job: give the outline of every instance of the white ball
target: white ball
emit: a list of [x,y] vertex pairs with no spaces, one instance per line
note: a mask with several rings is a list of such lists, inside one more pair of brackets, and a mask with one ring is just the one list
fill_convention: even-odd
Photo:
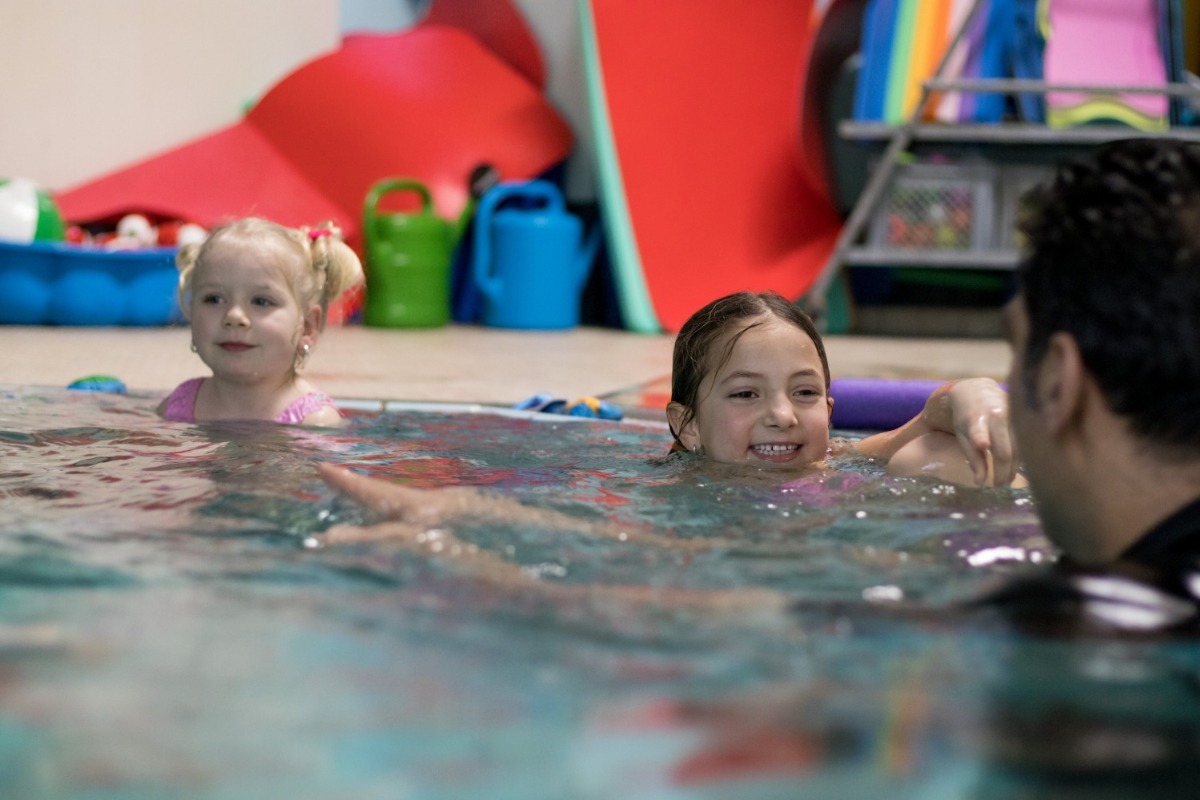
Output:
[[140,214],[130,214],[121,218],[117,226],[117,237],[135,245],[149,246],[155,244],[157,240],[157,232],[146,217]]
[[189,244],[199,244],[204,242],[207,237],[208,233],[202,226],[194,223],[186,223],[180,226],[177,235],[177,245],[182,246]]
[[24,178],[0,179],[0,240],[26,244],[38,240],[62,240],[65,228],[60,212],[53,200],[32,181]]

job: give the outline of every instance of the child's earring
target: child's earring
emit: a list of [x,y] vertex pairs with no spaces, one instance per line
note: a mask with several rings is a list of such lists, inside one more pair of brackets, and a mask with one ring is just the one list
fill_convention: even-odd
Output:
[[190,346],[190,348],[191,352],[196,353],[198,352],[198,349],[195,343],[196,342],[192,342]]
[[298,369],[302,367],[306,361],[311,350],[311,345],[306,342],[302,343],[296,358],[294,368]]

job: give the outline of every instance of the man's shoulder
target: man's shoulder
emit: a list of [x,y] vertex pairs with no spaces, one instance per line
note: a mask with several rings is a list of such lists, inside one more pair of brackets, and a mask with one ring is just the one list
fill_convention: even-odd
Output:
[[1063,563],[1043,573],[1016,579],[981,599],[978,604],[998,611],[1011,623],[1025,632],[1053,635],[1133,635],[1200,637],[1200,556],[1192,556],[1170,563],[1123,560],[1101,567],[1086,567]]

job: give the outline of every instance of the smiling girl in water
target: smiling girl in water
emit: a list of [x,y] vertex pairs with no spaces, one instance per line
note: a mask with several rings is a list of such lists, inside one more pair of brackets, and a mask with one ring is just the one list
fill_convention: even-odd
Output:
[[[749,465],[768,470],[796,471],[819,465],[836,450],[830,440],[830,420],[835,400],[830,395],[830,372],[822,338],[807,314],[779,294],[739,292],[711,302],[690,317],[675,340],[671,401],[666,409],[676,449],[694,452],[721,463]],[[886,463],[889,472],[898,475],[928,475],[963,484],[1008,485],[1015,479],[1015,461],[1009,433],[1006,395],[995,381],[980,378],[946,383],[930,395],[923,412],[899,428],[850,443],[836,443]]]
[[180,304],[191,324],[193,349],[213,372],[210,378],[194,378],[178,386],[157,409],[167,420],[189,422],[219,420],[270,420],[278,423],[335,426],[343,420],[330,398],[300,376],[299,372],[321,332],[330,302],[363,278],[358,256],[341,240],[340,232],[328,225],[315,229],[291,229],[263,219],[249,217],[216,228],[203,243],[183,246],[178,256]]

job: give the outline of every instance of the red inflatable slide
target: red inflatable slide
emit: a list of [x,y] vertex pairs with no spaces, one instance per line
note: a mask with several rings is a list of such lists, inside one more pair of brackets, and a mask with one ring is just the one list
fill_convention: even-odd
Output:
[[573,145],[570,129],[535,84],[461,28],[429,24],[397,34],[348,36],[340,49],[303,65],[271,89],[240,123],[57,195],[63,214],[74,223],[112,220],[132,211],[192,220],[207,227],[237,216],[261,215],[289,225],[313,224],[331,218],[344,228],[349,242],[359,248],[363,202],[370,188],[381,179],[400,176],[418,179],[430,187],[439,214],[455,218],[467,200],[469,174],[479,163],[491,163],[505,179],[533,178],[565,160]]

